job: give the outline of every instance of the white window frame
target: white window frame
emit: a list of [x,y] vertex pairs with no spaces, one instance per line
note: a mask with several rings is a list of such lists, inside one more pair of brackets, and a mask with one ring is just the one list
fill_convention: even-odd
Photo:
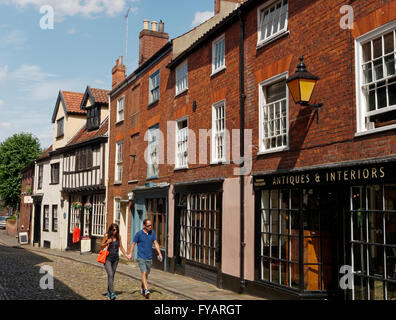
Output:
[[[264,45],[277,39],[285,34],[289,33],[288,28],[289,4],[290,0],[276,0],[269,3],[264,4],[257,9],[257,46],[260,47]],[[266,20],[262,20],[261,16],[263,11],[267,11],[277,7],[281,2],[281,14],[283,14],[285,9],[284,9],[287,5],[287,9],[286,15],[285,24],[283,28],[278,30],[275,32],[271,32],[270,36],[266,37],[262,37],[262,24],[267,22]],[[281,20],[279,15],[278,24],[279,29]],[[287,1],[286,5],[283,2]],[[271,27],[273,29],[273,23]],[[267,34],[267,29],[266,32]]]
[[[226,100],[222,100],[217,102],[212,105],[212,118],[211,151],[211,164],[223,163],[227,162],[226,161],[226,156],[228,145],[227,147],[227,142],[226,111]],[[224,111],[224,127],[219,133],[216,129],[216,122],[220,120],[216,118],[216,111],[219,107],[223,107]],[[217,143],[217,137],[221,136],[223,137],[223,157],[219,158],[217,151],[218,148]]]
[[[184,62],[177,67],[175,73],[176,71],[176,96],[188,90],[188,62],[186,59]],[[181,76],[180,75],[181,72],[183,72]],[[180,86],[178,85],[181,84]]]
[[[382,36],[396,29],[396,21],[393,21],[384,25],[361,36],[355,40],[355,70],[356,104],[356,108],[357,126],[355,136],[357,136],[379,132],[394,129],[396,129],[396,124],[394,124],[378,128],[367,129],[365,123],[366,119],[368,102],[367,103],[366,98],[362,88],[364,74],[363,73],[361,67],[363,63],[363,45],[370,41]],[[379,112],[380,113],[385,113],[388,111],[396,110],[396,106],[382,108],[388,110]],[[396,39],[394,39],[394,44],[396,49]],[[381,81],[382,81],[388,77],[384,77]],[[372,70],[373,74],[376,71]],[[396,64],[396,58],[395,61]]]
[[[124,117],[125,103],[125,95],[117,100],[117,111],[116,122],[118,123],[124,121]],[[122,109],[121,106],[121,100],[122,102]]]
[[114,215],[113,222],[119,226],[120,225],[121,217],[121,199],[119,198],[114,198]]
[[105,205],[105,195],[95,195],[93,196],[92,207],[92,214],[91,235],[93,236],[97,236],[102,237],[106,233],[107,217]]
[[[156,125],[150,128],[149,127],[148,136],[148,149],[147,164],[148,168],[147,173],[147,179],[156,178],[159,176],[159,137],[160,139],[159,132],[159,127],[160,126]],[[155,162],[157,167],[156,169],[157,171],[156,173],[152,170],[152,166]],[[152,156],[155,152],[156,156],[156,158],[152,157]]]
[[[149,80],[149,104],[153,103],[159,100],[160,96],[160,69],[158,69],[150,75]],[[157,76],[158,78],[158,85],[155,87],[153,87],[153,81]],[[158,95],[157,99],[154,99],[154,93],[157,89],[158,91]]]
[[[124,141],[119,141],[116,143],[115,162],[115,180],[114,178],[115,183],[122,183],[123,169],[123,149]],[[118,178],[122,177],[121,178],[121,179]]]
[[279,147],[267,149],[265,149],[263,144],[264,132],[262,125],[263,123],[263,108],[266,103],[266,98],[264,92],[264,88],[288,78],[288,72],[285,72],[268,79],[259,84],[259,150],[258,154],[265,154],[277,152],[285,151],[289,150],[289,92],[288,87],[285,82],[286,90],[286,146]]
[[[188,168],[188,142],[189,144],[188,135],[189,132],[188,127],[189,129],[188,115],[177,120],[176,121],[176,142],[175,147],[176,145],[175,152],[175,169],[183,169]],[[184,163],[180,163],[179,158],[179,156],[184,153],[186,153],[185,159]],[[179,129],[179,124],[187,120],[187,127],[185,128]],[[183,137],[187,139],[184,141],[180,140],[180,138],[184,138]]]
[[[223,34],[212,42],[212,75],[213,75],[225,69],[226,69],[226,48],[225,50],[226,43],[225,38],[225,34]],[[216,45],[222,41],[224,42],[223,49],[223,54],[222,65],[216,68],[216,62],[217,58],[216,51]]]

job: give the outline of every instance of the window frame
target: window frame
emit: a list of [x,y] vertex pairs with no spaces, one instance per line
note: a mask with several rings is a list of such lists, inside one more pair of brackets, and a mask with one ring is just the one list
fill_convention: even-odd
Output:
[[[394,129],[396,128],[396,124],[384,125],[386,126],[370,129],[365,128],[365,121],[368,113],[367,109],[368,105],[365,101],[364,93],[362,88],[364,83],[363,78],[364,75],[362,71],[363,57],[363,45],[385,35],[393,30],[396,34],[396,21],[392,21],[355,39],[355,71],[356,117],[356,124],[357,124],[355,136],[358,136]],[[396,106],[383,108],[389,110],[381,113],[383,114],[391,111],[396,110]],[[394,39],[394,51],[396,48],[396,39]],[[373,74],[374,70],[372,70]],[[395,63],[396,65],[396,58]]]
[[[227,147],[228,149],[227,140],[227,133],[226,110],[226,100],[224,99],[212,104],[212,118],[211,141],[211,164],[221,164],[226,162],[227,160]],[[216,126],[216,121],[218,121],[216,118],[216,108],[220,108],[218,107],[223,106],[224,112],[224,124],[223,135],[224,133],[223,142],[224,142],[223,147],[223,155],[222,159],[217,157],[216,137],[217,133]]]
[[[44,205],[43,208],[43,231],[48,232],[49,232],[49,227],[50,227],[49,223],[50,219],[50,206],[48,205]],[[45,210],[48,209],[47,211]]]
[[[58,205],[52,205],[52,232],[58,232]],[[54,210],[54,209],[56,209],[56,215]],[[56,223],[56,229],[55,226],[55,221]]]
[[[116,123],[118,123],[123,122],[125,117],[125,96],[123,96],[118,99],[117,100],[117,106]],[[121,100],[123,102],[122,105],[122,111],[120,108],[120,104]],[[122,120],[120,115],[120,114],[122,114]]]
[[115,183],[122,183],[123,173],[123,155],[124,141],[122,140],[117,142],[116,141],[115,164],[115,177],[114,179]]
[[[188,116],[185,116],[177,120],[176,121],[176,134],[175,141],[176,139],[175,150],[175,170],[180,169],[187,169],[188,167],[188,157],[189,131],[189,121]],[[187,140],[186,142],[187,146],[186,148],[187,150],[183,152],[187,152],[186,160],[186,164],[184,165],[180,165],[179,161],[178,163],[179,145],[179,139],[178,141],[179,135],[179,131],[182,129],[179,129],[179,123],[185,122],[184,121],[188,122],[187,123],[186,132],[187,130]]]
[[[225,69],[226,69],[226,47],[225,34],[223,34],[220,36],[212,41],[212,73],[211,75],[217,74],[218,73]],[[216,67],[216,45],[222,41],[224,42],[223,49],[223,62],[221,66],[217,68]]]
[[[159,177],[159,155],[158,157],[159,151],[159,140],[160,136],[159,131],[159,124],[157,124],[149,128],[148,133],[148,145],[147,152],[150,154],[147,154],[147,178],[145,179],[155,179]],[[155,146],[157,165],[156,173],[152,173],[152,171],[150,168],[152,164],[152,160],[153,158],[151,157],[152,153],[151,153],[153,141],[152,140],[153,134],[155,131],[155,138],[156,136],[155,142]]]
[[[175,84],[175,89],[176,93],[175,95],[177,96],[187,91],[188,91],[188,60],[186,60],[178,66],[175,71],[175,75],[176,79]],[[185,68],[186,69],[184,75],[183,73],[182,79],[179,79],[178,77],[179,71],[183,68]],[[179,89],[178,84],[179,82],[183,83],[184,78],[186,78],[186,86]]]
[[273,85],[284,80],[286,81],[288,77],[288,71],[282,73],[270,78],[263,81],[259,84],[259,144],[259,148],[258,155],[272,153],[288,151],[290,148],[289,125],[290,127],[289,120],[289,107],[290,109],[289,100],[289,90],[287,85],[285,81],[286,92],[285,97],[286,95],[286,146],[279,147],[267,149],[264,148],[263,141],[264,131],[262,126],[263,124],[263,109],[264,105],[268,105],[265,102],[266,100],[264,91],[266,87]]
[[100,108],[97,106],[93,106],[88,108],[87,109],[87,129],[88,131],[92,131],[98,129],[100,126]]
[[[60,162],[55,162],[57,163],[52,163],[50,164],[51,168],[51,185],[56,185],[60,183]],[[57,172],[55,169],[57,166]]]
[[[114,212],[113,223],[117,223],[115,224],[120,225],[121,219],[121,204],[122,206],[121,199],[119,198],[114,198]],[[117,216],[118,214],[118,218]]]
[[38,166],[38,174],[37,189],[40,190],[42,189],[43,185],[43,177],[44,165],[42,164]]
[[[261,13],[264,11],[271,10],[274,6],[276,9],[276,6],[280,3],[282,3],[286,0],[273,0],[272,2],[266,3],[262,5],[257,8],[257,47],[259,48],[266,44],[267,44],[283,36],[284,35],[289,33],[289,28],[288,30],[289,24],[289,0],[288,1],[287,6],[287,11],[285,23],[285,27],[283,29],[279,30],[275,33],[272,34],[268,37],[263,39],[262,36],[261,24],[265,21],[261,21]],[[282,4],[283,8],[284,4]]]
[[[149,105],[159,101],[160,97],[160,69],[158,69],[149,76]],[[153,81],[157,76],[158,78],[158,85],[155,87],[153,87]],[[158,96],[155,100],[154,98],[154,94],[158,89]]]
[[[64,121],[65,117],[63,117],[57,120],[57,135],[56,137],[57,139],[63,137],[64,135]],[[61,126],[59,125],[62,124]],[[60,129],[61,127],[61,131]]]

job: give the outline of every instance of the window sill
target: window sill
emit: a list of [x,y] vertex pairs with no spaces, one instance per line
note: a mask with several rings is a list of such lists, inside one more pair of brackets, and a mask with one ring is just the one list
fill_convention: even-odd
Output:
[[392,124],[394,125],[391,125],[383,127],[370,130],[366,131],[359,132],[355,133],[354,137],[359,137],[368,135],[382,132],[390,130],[396,129],[396,124]]
[[229,162],[227,163],[228,162],[224,159],[225,160],[215,160],[210,162],[210,165],[220,165],[229,164]]
[[225,70],[226,70],[226,66],[223,67],[218,69],[214,71],[213,70],[210,76],[211,77],[215,76],[216,75]]
[[59,185],[59,181],[58,183],[49,183],[49,185]]
[[269,149],[271,150],[259,151],[257,154],[258,156],[263,155],[271,154],[281,152],[289,151],[289,147],[281,147],[283,148]]
[[57,135],[56,139],[59,140],[63,138],[64,136],[64,134],[62,134],[58,136]]
[[139,180],[132,180],[128,181],[128,184],[134,184],[139,182]]
[[277,34],[265,40],[261,41],[260,40],[257,44],[256,50],[258,50],[262,48],[281,38],[290,34],[290,31],[288,30]]
[[175,167],[174,170],[175,171],[187,170],[190,168],[187,166],[183,166],[181,167]]
[[120,121],[116,121],[115,125],[117,126],[123,123],[125,121],[123,120],[118,120]]
[[184,94],[185,93],[187,93],[189,89],[187,88],[183,90],[177,93],[176,92],[175,98],[176,98]]
[[155,176],[147,177],[146,180],[147,181],[158,179],[160,177],[157,175]]
[[159,99],[158,99],[154,101],[149,103],[147,106],[147,108],[150,108],[156,105],[159,101]]
[[119,185],[122,185],[122,181],[116,181],[116,183],[115,181],[113,185],[117,185],[115,186]]

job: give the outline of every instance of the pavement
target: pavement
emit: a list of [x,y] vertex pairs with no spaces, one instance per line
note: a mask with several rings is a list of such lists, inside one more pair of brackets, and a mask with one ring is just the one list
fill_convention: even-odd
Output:
[[[192,278],[171,273],[152,268],[149,279],[149,286],[156,286],[160,292],[166,292],[163,296],[159,296],[159,299],[175,299],[198,300],[262,300],[264,299],[245,294],[240,294],[227,290],[220,289],[213,285],[208,283],[196,280]],[[29,245],[19,245],[16,237],[11,237],[2,230],[0,230],[0,244],[14,250],[21,248],[35,254],[55,257],[69,260],[71,265],[76,263],[98,268],[103,272],[103,265],[95,261],[98,254],[90,254],[82,255],[78,252],[72,251],[64,251],[42,248],[36,248]],[[140,271],[136,262],[132,262],[125,259],[121,258],[117,270],[117,274],[133,279],[137,284],[141,277]],[[5,291],[0,278],[0,300],[5,300],[9,299]],[[84,271],[82,268],[80,272]]]

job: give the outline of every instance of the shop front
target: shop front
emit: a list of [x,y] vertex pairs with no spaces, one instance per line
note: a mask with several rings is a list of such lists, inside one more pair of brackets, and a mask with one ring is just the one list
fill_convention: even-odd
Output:
[[355,163],[345,163],[331,167],[320,167],[267,174],[257,174],[254,178],[255,200],[255,256],[255,284],[263,288],[299,298],[319,298],[365,300],[396,300],[396,165],[395,158]]
[[223,181],[217,180],[209,183],[207,182],[188,184],[175,184],[174,189],[175,195],[174,240],[174,258],[172,262],[171,272],[188,276],[220,286],[221,278],[221,247],[222,189]]
[[[169,184],[164,183],[162,184],[154,184],[143,187],[137,187],[133,189],[134,205],[132,210],[131,233],[131,242],[133,241],[135,234],[143,228],[143,223],[144,219],[150,219],[152,223],[152,229],[155,233],[162,255],[164,259],[160,262],[157,258],[158,253],[154,247],[152,248],[153,256],[153,267],[162,270],[167,271],[168,269],[168,237],[167,238],[168,230],[168,202]],[[134,259],[137,259],[137,250],[134,250]]]

